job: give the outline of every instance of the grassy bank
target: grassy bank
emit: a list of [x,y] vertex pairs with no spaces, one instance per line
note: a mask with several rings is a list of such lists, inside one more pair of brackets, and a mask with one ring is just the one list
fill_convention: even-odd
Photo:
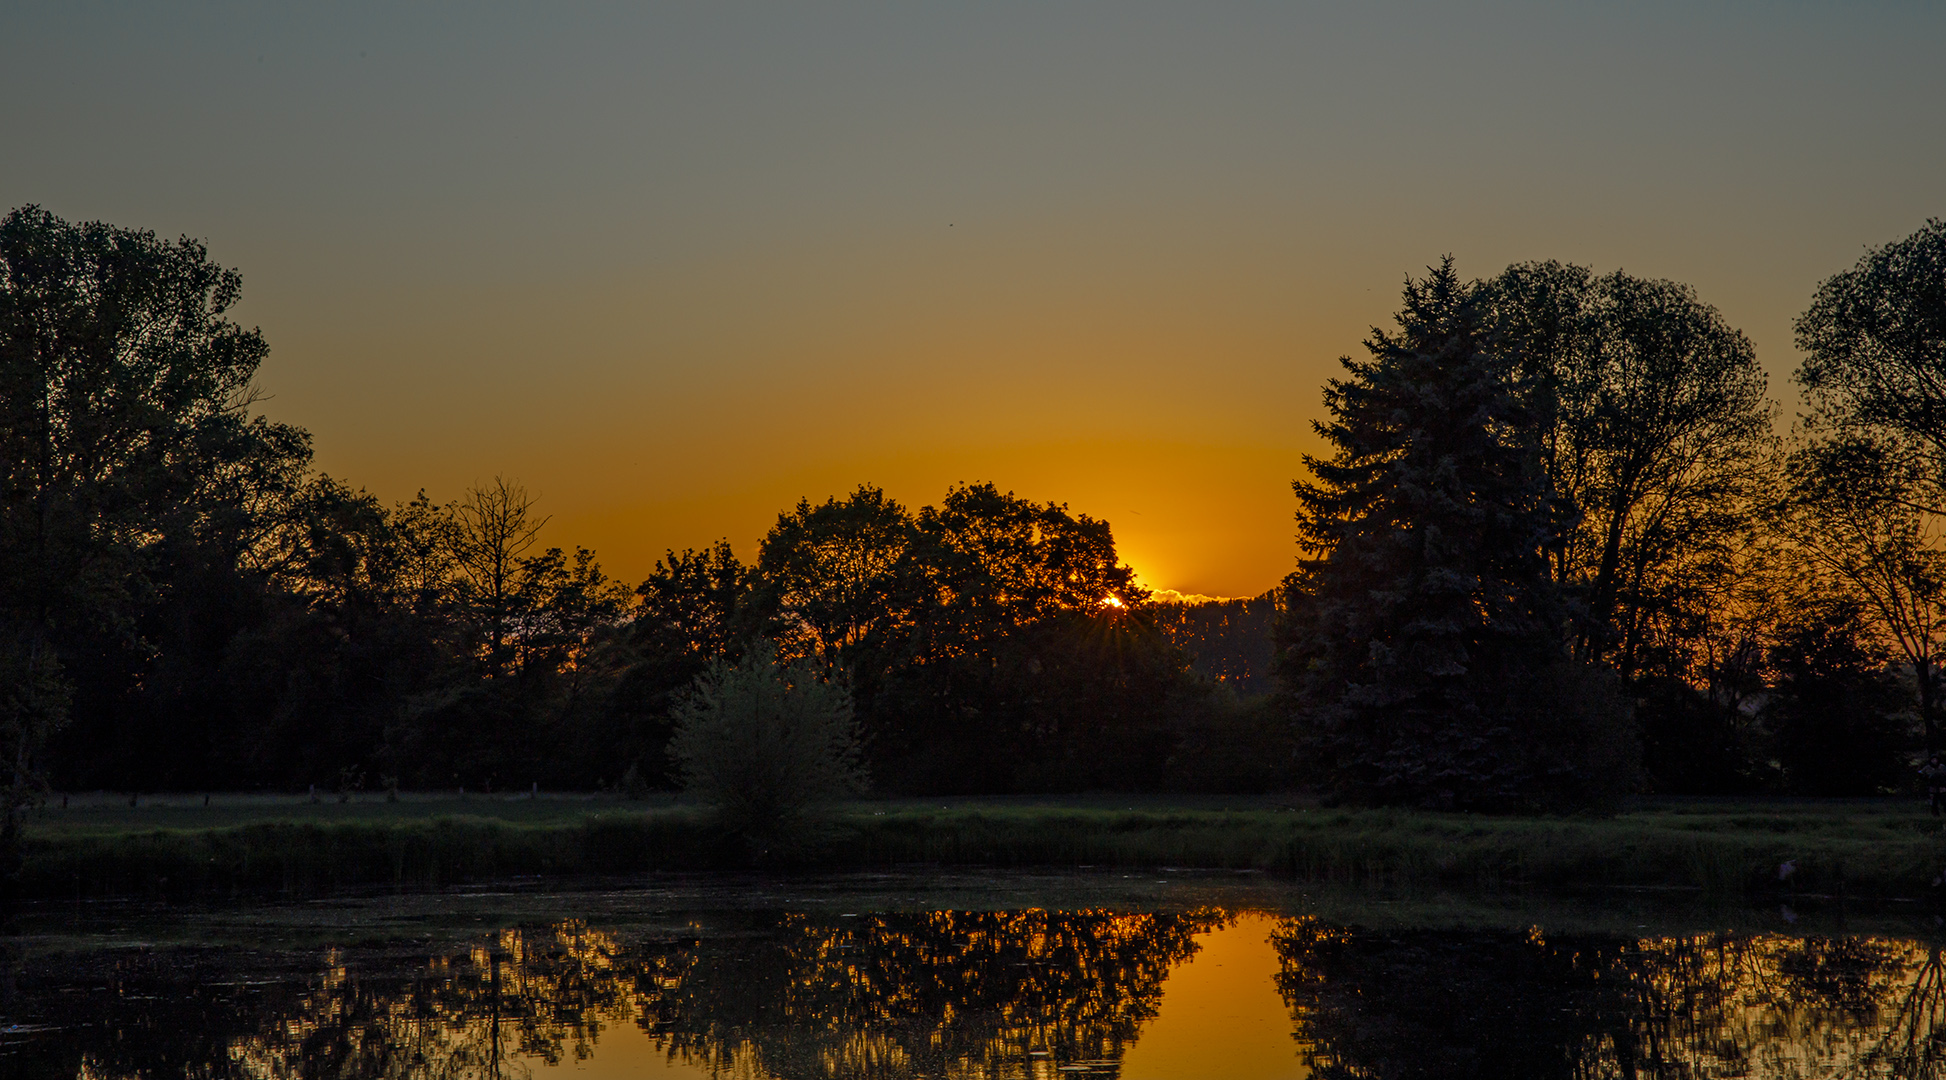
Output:
[[[1946,861],[1939,824],[1910,801],[1661,800],[1644,802],[1608,818],[1502,818],[1407,812],[1282,808],[1273,799],[1106,796],[1068,799],[972,799],[866,802],[845,806],[813,864],[820,869],[855,869],[902,864],[1253,868],[1314,880],[1401,885],[1683,888],[1719,895],[1791,892],[1913,898],[1928,896]],[[81,800],[36,812],[28,824],[22,890],[37,897],[315,895],[350,889],[422,889],[525,876],[605,876],[720,867],[725,848],[693,807],[574,798],[500,799],[415,798],[344,803],[220,796],[155,800],[132,808],[122,800]],[[1788,861],[1795,873],[1780,882],[1777,869]]]

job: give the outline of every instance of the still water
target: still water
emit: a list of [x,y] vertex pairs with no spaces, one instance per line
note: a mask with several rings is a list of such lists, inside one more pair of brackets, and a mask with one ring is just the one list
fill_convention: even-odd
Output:
[[512,1077],[959,1078],[1624,1077],[1936,1076],[1946,1071],[1946,985],[1930,916],[1777,909],[1706,911],[1671,905],[1323,894],[1270,880],[1085,875],[668,880],[573,893],[503,891],[172,911],[139,906],[81,905],[28,912],[0,971],[0,1077]]

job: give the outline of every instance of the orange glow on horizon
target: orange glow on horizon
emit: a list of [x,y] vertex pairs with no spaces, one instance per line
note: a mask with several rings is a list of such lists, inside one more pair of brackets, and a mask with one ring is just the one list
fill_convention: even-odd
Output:
[[[742,560],[754,559],[758,541],[800,497],[815,504],[848,494],[862,482],[880,487],[911,510],[937,504],[953,483],[992,481],[1002,490],[1036,502],[1052,501],[1111,525],[1119,562],[1135,570],[1134,582],[1144,589],[1225,597],[1256,596],[1283,579],[1295,562],[1290,487],[1307,445],[1123,438],[958,445],[936,450],[909,447],[821,457],[814,446],[788,471],[755,462],[697,460],[693,469],[612,472],[561,468],[556,457],[537,452],[519,478],[556,517],[547,529],[547,544],[591,546],[606,571],[623,582],[640,582],[668,549],[699,548],[726,537]],[[458,491],[443,485],[428,492],[437,500]],[[610,452],[595,449],[583,456],[599,461]],[[409,496],[416,487],[401,483],[396,489]]]
[[[273,350],[258,376],[264,416],[311,432],[318,468],[391,504],[422,490],[441,503],[498,474],[543,497],[547,544],[591,547],[613,578],[639,583],[664,554],[728,539],[746,562],[780,511],[876,484],[911,508],[935,503],[954,482],[982,482],[1111,522],[1120,552],[1148,587],[1212,596],[1258,596],[1295,568],[1291,487],[1324,413],[1320,389],[1397,310],[1402,282],[1450,252],[1467,278],[1545,258],[1687,283],[1753,341],[1786,413],[1793,407],[1794,322],[1821,279],[1940,212],[1946,66],[1935,62],[1946,5],[1800,6],[1772,13],[1756,36],[1735,7],[1585,5],[1545,20],[1514,7],[1401,18],[1381,8],[1262,5],[1213,18],[1099,13],[980,5],[748,13],[729,7],[630,4],[572,19],[483,17],[457,37],[438,15],[370,11],[187,20],[164,8],[49,5],[11,16],[1,72],[18,99],[0,168],[10,191],[61,216],[195,237],[245,281],[233,318],[263,331]],[[1458,33],[1484,58],[1467,95],[1449,94],[1444,63]],[[1416,179],[1428,153],[1450,164],[1438,185]],[[1825,114],[1875,117],[1870,126],[1805,124]],[[1534,94],[1579,80],[1593,93]]]

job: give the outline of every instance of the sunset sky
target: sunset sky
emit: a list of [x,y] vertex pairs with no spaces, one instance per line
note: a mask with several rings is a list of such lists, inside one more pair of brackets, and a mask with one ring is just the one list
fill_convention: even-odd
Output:
[[1291,482],[1335,362],[1394,309],[1402,279],[1449,252],[1469,277],[1545,257],[1688,282],[1753,339],[1780,400],[1792,405],[1790,322],[1820,280],[1946,210],[1946,4],[1135,4],[515,6],[9,5],[0,17],[0,200],[198,239],[246,277],[239,320],[262,327],[274,352],[260,375],[268,414],[311,430],[320,468],[393,501],[423,488],[441,501],[500,473],[541,494],[552,543],[594,546],[612,573],[638,581],[663,551],[729,538],[746,559],[780,508],[875,482],[911,506],[936,501],[954,481],[983,481],[1112,521],[1124,556],[1151,586],[1225,596],[1261,592],[1292,566]]

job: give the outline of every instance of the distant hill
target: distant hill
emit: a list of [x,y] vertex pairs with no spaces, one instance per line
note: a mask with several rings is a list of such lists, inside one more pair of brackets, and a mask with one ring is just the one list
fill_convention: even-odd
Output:
[[1189,654],[1195,670],[1234,690],[1241,697],[1271,693],[1276,688],[1271,668],[1275,652],[1272,637],[1276,606],[1275,589],[1255,597],[1232,599],[1189,597],[1178,601],[1163,597],[1151,608],[1157,629]]

